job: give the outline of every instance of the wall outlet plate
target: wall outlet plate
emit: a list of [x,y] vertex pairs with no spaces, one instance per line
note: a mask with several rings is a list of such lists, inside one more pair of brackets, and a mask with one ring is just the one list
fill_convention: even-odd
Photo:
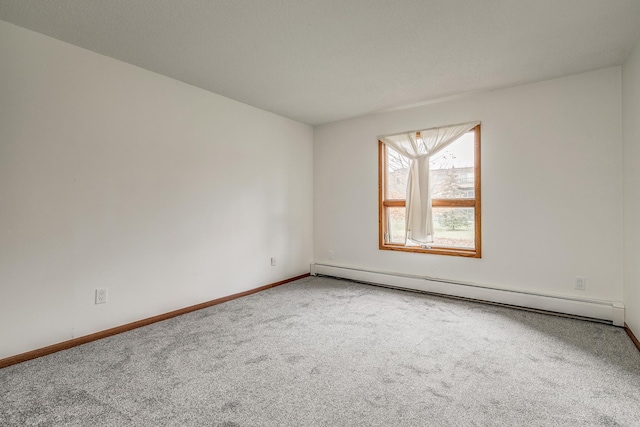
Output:
[[95,304],[103,304],[107,302],[107,289],[105,288],[95,289]]

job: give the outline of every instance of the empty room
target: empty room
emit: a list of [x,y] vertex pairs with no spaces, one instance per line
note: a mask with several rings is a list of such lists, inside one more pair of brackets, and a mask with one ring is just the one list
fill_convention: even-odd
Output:
[[639,0],[487,1],[438,0],[178,1],[0,0],[0,426],[640,426],[640,18]]

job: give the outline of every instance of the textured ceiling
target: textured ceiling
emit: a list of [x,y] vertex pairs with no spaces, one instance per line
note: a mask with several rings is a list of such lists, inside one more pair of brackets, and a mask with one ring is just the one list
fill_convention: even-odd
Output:
[[0,0],[0,19],[299,121],[314,125],[469,92],[503,87],[622,64],[640,35],[640,0],[207,0]]

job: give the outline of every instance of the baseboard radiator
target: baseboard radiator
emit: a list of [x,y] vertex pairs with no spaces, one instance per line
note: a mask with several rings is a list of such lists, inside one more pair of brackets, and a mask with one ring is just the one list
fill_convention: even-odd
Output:
[[616,326],[624,327],[624,303],[618,302],[584,299],[538,294],[513,290],[493,288],[482,285],[459,282],[431,277],[390,272],[379,271],[329,264],[315,263],[310,266],[311,275],[317,275],[348,279],[361,282],[396,288],[463,298],[536,310],[609,322]]

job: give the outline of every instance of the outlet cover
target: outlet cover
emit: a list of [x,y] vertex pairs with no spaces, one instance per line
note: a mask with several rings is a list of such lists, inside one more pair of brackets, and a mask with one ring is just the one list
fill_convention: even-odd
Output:
[[105,288],[99,288],[101,289],[96,289],[95,294],[95,304],[103,304],[107,302],[107,289]]

